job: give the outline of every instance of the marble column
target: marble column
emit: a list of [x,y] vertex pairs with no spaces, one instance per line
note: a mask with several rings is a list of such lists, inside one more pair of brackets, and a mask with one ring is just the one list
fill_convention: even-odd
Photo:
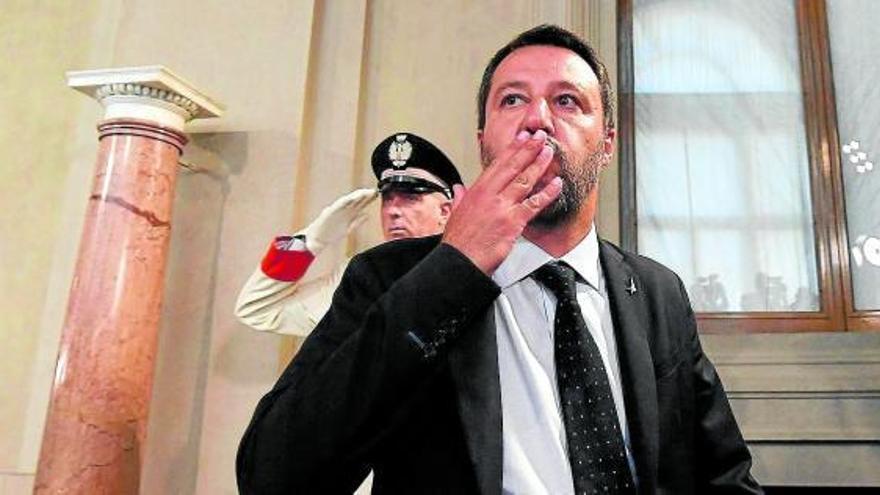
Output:
[[98,124],[99,144],[93,186],[91,192],[57,360],[55,375],[34,488],[35,493],[95,493],[134,494],[138,491],[145,441],[170,232],[171,211],[178,160],[186,141],[183,124],[194,118],[215,117],[223,113],[220,106],[162,66],[71,72],[67,84],[99,100],[105,108],[104,120]]

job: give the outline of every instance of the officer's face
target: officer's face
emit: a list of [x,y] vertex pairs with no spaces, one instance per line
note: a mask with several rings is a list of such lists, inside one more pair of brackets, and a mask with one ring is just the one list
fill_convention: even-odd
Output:
[[587,62],[570,50],[554,46],[536,45],[517,49],[503,60],[494,73],[486,105],[486,120],[484,128],[478,135],[484,166],[512,145],[517,134],[524,129],[531,133],[544,129],[557,151],[545,175],[536,185],[536,189],[543,187],[557,174],[563,179],[563,190],[558,199],[544,210],[534,222],[555,225],[571,217],[594,189],[599,169],[609,161],[613,146],[614,133],[605,131],[599,83],[595,74]]
[[413,193],[396,190],[389,190],[382,194],[381,216],[383,233],[385,240],[427,236],[442,233],[451,210],[451,203],[442,193]]

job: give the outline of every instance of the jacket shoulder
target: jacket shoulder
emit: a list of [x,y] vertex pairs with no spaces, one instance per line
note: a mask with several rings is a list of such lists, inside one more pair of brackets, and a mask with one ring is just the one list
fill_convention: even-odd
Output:
[[440,242],[440,235],[435,236],[395,240],[382,243],[358,254],[353,257],[350,264],[355,270],[364,269],[372,271],[377,271],[384,275],[395,279],[406,273],[430,253]]
[[417,256],[421,253],[422,257],[439,244],[441,236],[435,235],[433,236],[401,239],[384,242],[364,251],[359,253],[358,257],[368,258],[386,258],[389,256]]
[[683,287],[680,277],[674,271],[652,258],[625,250],[614,244],[605,240],[600,241],[603,254],[606,259],[617,260],[622,262],[631,267],[642,281],[656,287],[666,288],[675,287]]

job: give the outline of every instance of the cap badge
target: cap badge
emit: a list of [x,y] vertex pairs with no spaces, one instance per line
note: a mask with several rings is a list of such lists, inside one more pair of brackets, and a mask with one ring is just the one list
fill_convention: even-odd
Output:
[[398,134],[392,142],[388,151],[388,156],[395,168],[401,168],[405,166],[407,161],[411,156],[412,152],[412,145],[407,140],[407,134]]

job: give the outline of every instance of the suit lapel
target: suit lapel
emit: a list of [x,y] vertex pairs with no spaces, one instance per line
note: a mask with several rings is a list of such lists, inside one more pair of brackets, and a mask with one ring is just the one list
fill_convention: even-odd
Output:
[[458,343],[450,349],[448,358],[458,397],[458,407],[471,460],[474,467],[480,492],[484,494],[501,494],[503,453],[502,440],[502,412],[494,312],[491,305],[482,320],[470,328],[464,330]]
[[657,482],[658,450],[658,417],[656,384],[652,357],[647,338],[649,327],[648,311],[645,298],[646,292],[637,276],[616,249],[604,241],[600,241],[600,257],[608,290],[611,311],[617,342],[627,420],[639,484],[639,492],[644,493],[654,493]]

